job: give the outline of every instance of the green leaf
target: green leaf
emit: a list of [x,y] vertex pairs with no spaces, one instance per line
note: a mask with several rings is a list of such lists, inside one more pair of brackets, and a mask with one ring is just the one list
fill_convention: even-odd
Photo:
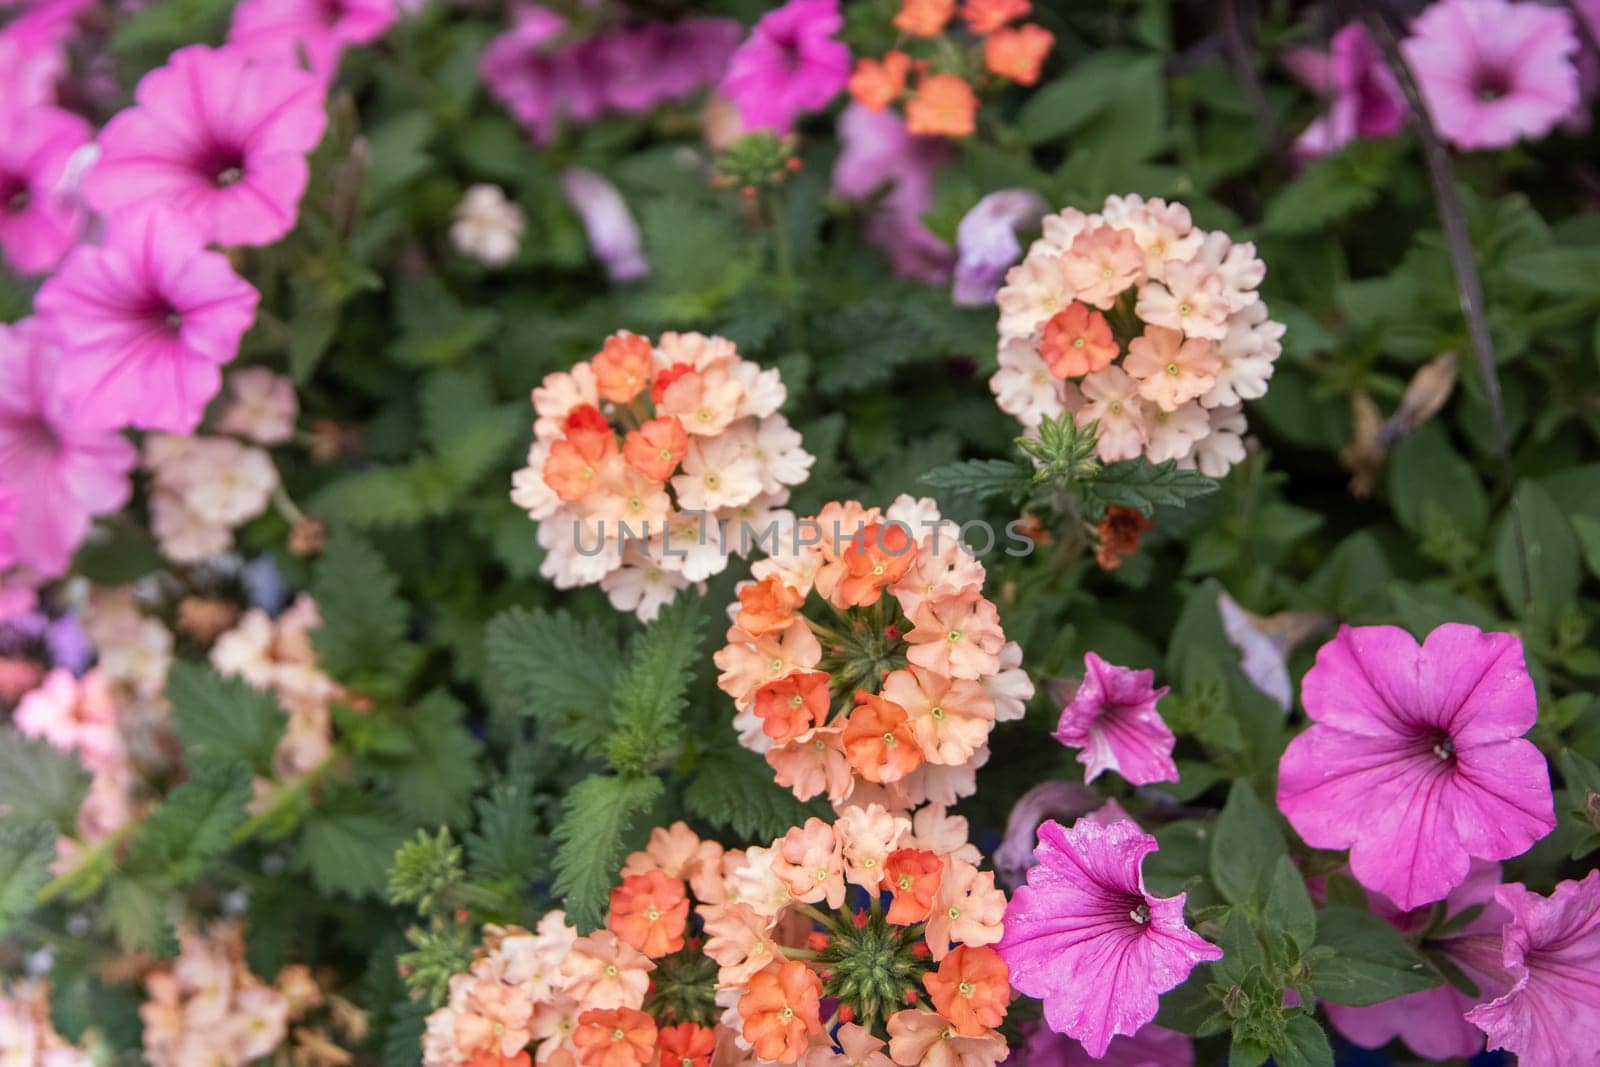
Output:
[[0,825],[0,935],[6,934],[16,920],[34,910],[37,892],[51,879],[50,867],[55,858],[57,832],[55,827],[47,823],[39,823],[30,827],[16,824]]
[[349,786],[334,787],[308,813],[302,822],[297,859],[298,867],[308,871],[317,891],[328,894],[340,893],[358,898],[380,897],[385,889],[387,872],[394,855],[411,827],[395,821],[389,806],[376,797]]
[[1152,464],[1142,460],[1128,460],[1107,465],[1086,480],[1083,491],[1085,506],[1090,516],[1098,516],[1110,505],[1133,508],[1146,517],[1151,516],[1159,505],[1183,507],[1187,501],[1217,492],[1218,482],[1196,471],[1179,469],[1174,461]]
[[424,697],[413,713],[395,716],[394,723],[404,740],[404,752],[373,758],[394,807],[412,822],[421,825],[455,824],[464,822],[469,814],[472,795],[482,782],[482,770],[479,760],[482,744],[467,731],[464,722],[466,710],[461,703],[444,690],[435,690]]
[[696,775],[685,790],[684,805],[690,813],[716,826],[730,830],[741,838],[761,842],[770,842],[816,813],[812,806],[798,800],[791,791],[773,782],[770,769],[761,758],[743,749],[726,748],[716,753],[703,755],[696,761]]
[[487,795],[476,800],[477,829],[465,837],[470,874],[474,880],[524,885],[546,876],[548,857],[534,795],[528,784],[514,780],[496,784]]
[[88,790],[90,777],[75,756],[59,751],[43,740],[29,739],[12,728],[0,728],[0,824],[33,827],[42,822],[50,823],[63,833],[71,832],[75,826],[77,811]]
[[1333,1003],[1354,1006],[1366,1006],[1440,985],[1440,980],[1390,923],[1369,912],[1343,907],[1329,907],[1318,915],[1317,946],[1328,953],[1319,953],[1311,967],[1311,985],[1317,995]]
[[[1494,558],[1499,587],[1507,605],[1525,620],[1552,627],[1563,607],[1575,599],[1581,574],[1578,542],[1570,524],[1551,494],[1537,482],[1525,481],[1518,486],[1511,506],[1503,516],[1496,531]],[[1517,536],[1519,528],[1525,548],[1530,586],[1524,583]]]
[[1473,467],[1453,449],[1443,428],[1436,423],[1427,423],[1402,440],[1391,453],[1388,470],[1388,496],[1396,517],[1408,531],[1420,538],[1430,534],[1430,516],[1439,516],[1464,537],[1479,540],[1488,518],[1488,497]]
[[1390,184],[1395,165],[1402,157],[1401,146],[1392,139],[1364,139],[1358,140],[1310,165],[1297,178],[1281,188],[1268,202],[1262,228],[1270,233],[1288,236],[1304,234],[1319,230],[1373,204]]
[[196,768],[189,780],[173,789],[143,824],[128,853],[125,863],[127,870],[172,884],[187,883],[202,874],[209,862],[229,849],[232,831],[244,820],[252,795],[250,768],[243,764],[207,765]]
[[120,877],[110,881],[98,920],[99,927],[110,932],[123,952],[152,952],[162,956],[170,954],[176,949],[171,913],[177,899],[168,886],[158,881],[129,877]]
[[[1163,94],[1162,57],[1149,53],[1113,49],[1096,52],[1072,68],[1066,75],[1033,91],[1017,118],[1017,131],[1027,144],[1037,144],[1074,134],[1071,147],[1088,155],[1098,150],[1116,155],[1119,163],[1147,159],[1164,144],[1165,107]],[[1127,136],[1119,142],[1114,135],[1119,128]]]
[[1263,915],[1267,931],[1280,933],[1289,939],[1303,955],[1315,944],[1317,925],[1316,914],[1303,877],[1294,862],[1286,855],[1279,855],[1267,894]]
[[1214,831],[1210,861],[1211,878],[1224,898],[1236,905],[1260,905],[1265,901],[1269,886],[1275,877],[1278,858],[1286,856],[1286,847],[1279,825],[1262,805],[1248,781],[1238,780],[1233,783]]
[[399,593],[399,583],[377,551],[366,542],[349,533],[342,533],[331,540],[315,571],[312,588],[322,623],[311,635],[321,668],[337,679],[348,682],[378,678],[404,678],[415,662],[416,651],[406,643],[409,609]]
[[554,835],[559,847],[555,859],[556,877],[553,888],[556,896],[565,898],[568,917],[582,933],[587,933],[601,925],[608,895],[628,850],[628,832],[637,817],[645,812],[663,791],[659,778],[632,776],[592,776],[580,782],[567,794],[562,821]]
[[1287,1045],[1274,1050],[1274,1059],[1278,1067],[1333,1067],[1334,1061],[1332,1049],[1325,1031],[1311,1014],[1297,1014],[1288,1018],[1286,1025]]
[[566,743],[584,752],[596,752],[610,733],[612,697],[621,654],[614,637],[594,622],[580,622],[564,611],[554,613],[513,608],[493,618],[485,632],[485,648],[493,687],[507,706],[538,719]]
[[1579,541],[1582,555],[1590,573],[1600,578],[1600,519],[1589,515],[1574,514],[1569,517],[1574,530]]
[[654,769],[658,755],[678,742],[680,716],[697,661],[697,653],[704,636],[704,621],[698,598],[682,597],[667,607],[632,644],[628,665],[616,682],[614,732],[608,742],[608,759],[618,772],[646,773]]
[[1595,279],[1600,276],[1600,247],[1562,247],[1524,251],[1510,256],[1499,264],[1499,269],[1506,277],[1536,292],[1560,296],[1595,297]]
[[273,694],[258,691],[241,678],[224,678],[209,667],[179,660],[174,662],[168,672],[166,693],[178,737],[183,742],[185,758],[191,766],[245,764],[259,774],[270,774],[274,751],[288,720]]
[[1035,487],[1032,469],[1024,464],[1009,460],[988,459],[964,461],[935,468],[921,475],[921,482],[936,492],[969,496],[980,502],[992,499],[999,499],[1019,505]]

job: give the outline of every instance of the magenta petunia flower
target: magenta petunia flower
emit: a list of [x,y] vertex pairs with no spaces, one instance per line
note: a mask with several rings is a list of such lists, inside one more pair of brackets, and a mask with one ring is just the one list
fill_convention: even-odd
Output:
[[1172,754],[1176,739],[1155,708],[1158,701],[1171,687],[1154,688],[1152,670],[1134,670],[1110,664],[1091,651],[1085,655],[1085,676],[1070,701],[1063,707],[1054,737],[1064,745],[1081,749],[1076,761],[1086,765],[1086,781],[1092,781],[1106,770],[1114,770],[1135,785],[1179,780]]
[[0,252],[11,269],[24,275],[49,272],[80,237],[87,216],[73,191],[64,188],[74,154],[92,139],[89,125],[76,115],[53,106],[41,104],[13,109],[0,105]]
[[221,366],[235,358],[242,337],[253,322],[260,294],[233,270],[225,255],[205,249],[200,233],[181,214],[163,207],[131,209],[110,217],[102,246],[78,246],[36,296],[36,307],[65,348],[60,370],[62,388],[81,405],[82,414],[102,422],[184,434],[192,432],[221,383]]
[[1310,49],[1294,49],[1285,54],[1285,62],[1307,86],[1329,98],[1329,111],[1310,125],[1295,142],[1294,155],[1303,160],[1316,159],[1355,139],[1387,137],[1399,131],[1408,116],[1404,96],[1363,25],[1351,22],[1334,34],[1327,52]]
[[204,241],[226,246],[271,244],[292,230],[309,175],[308,152],[320,142],[326,123],[323,87],[313,75],[279,62],[254,59],[237,49],[191,46],[173,53],[166,65],[144,76],[136,91],[136,105],[111,118],[99,136],[102,157],[84,179],[84,193],[92,206],[108,214],[136,203],[158,202],[179,211],[200,228]]
[[1523,138],[1542,138],[1579,103],[1579,79],[1575,60],[1578,44],[1569,12],[1558,6],[1500,0],[1438,0],[1414,21],[1411,36],[1401,43],[1408,63],[1414,71],[1433,122],[1442,137],[1463,149],[1504,148]]
[[17,558],[15,528],[18,510],[16,492],[8,485],[0,481],[0,572],[13,565]]
[[20,501],[11,530],[16,561],[48,577],[62,573],[87,533],[92,516],[108,514],[125,505],[131,492],[127,475],[137,460],[136,449],[119,433],[90,425],[59,390],[57,351],[37,319],[0,327],[0,482]]
[[769,129],[781,134],[789,132],[798,115],[826,107],[847,84],[853,63],[847,46],[833,38],[844,23],[837,0],[792,0],[762,17],[732,56],[719,90],[736,106],[746,130]]
[[1520,884],[1502,885],[1496,892],[1496,901],[1512,914],[1504,930],[1501,962],[1512,983],[1508,992],[1470,1011],[1466,1017],[1488,1035],[1490,1049],[1503,1048],[1516,1053],[1520,1067],[1597,1067],[1600,1063],[1600,907],[1600,871],[1592,871],[1581,881],[1562,881],[1549,897],[1539,896]]
[[23,6],[17,14],[0,26],[0,103],[14,107],[56,102],[57,87],[68,71],[66,44],[75,31],[76,20],[92,0],[43,0]]
[[1518,638],[1451,623],[1436,628],[1422,645],[1396,626],[1345,627],[1321,649],[1302,683],[1302,700],[1313,725],[1290,743],[1281,761],[1277,804],[1297,831],[1313,848],[1350,849],[1350,866],[1356,880],[1407,910],[1443,898],[1466,879],[1471,859],[1501,860],[1520,854],[1555,827],[1547,761],[1523,736],[1536,720],[1537,702]]
[[1023,1025],[1024,1042],[1005,1063],[1017,1067],[1192,1067],[1194,1060],[1193,1040],[1186,1035],[1152,1024],[1144,1026],[1135,1035],[1114,1037],[1102,1057],[1093,1056],[1077,1041],[1055,1032],[1036,1022]]
[[[1419,1056],[1431,1059],[1467,1058],[1484,1049],[1484,1035],[1464,1017],[1476,1003],[1500,995],[1508,984],[1500,968],[1501,931],[1511,914],[1494,900],[1502,872],[1499,864],[1475,860],[1466,880],[1445,898],[1445,919],[1465,918],[1464,924],[1422,941],[1422,948],[1451,962],[1477,986],[1480,996],[1469,996],[1449,983],[1365,1007],[1324,1004],[1330,1022],[1349,1040],[1365,1048],[1380,1048],[1398,1037]],[[1377,895],[1372,900],[1373,909],[1408,937],[1421,934],[1433,921],[1433,904],[1406,913]],[[1473,917],[1466,914],[1471,909],[1482,909]]]
[[1093,1057],[1104,1056],[1114,1035],[1135,1035],[1157,1015],[1159,996],[1182,983],[1196,964],[1222,958],[1221,950],[1193,933],[1184,923],[1185,893],[1169,898],[1155,898],[1144,888],[1142,858],[1157,849],[1157,840],[1129,820],[1104,824],[1081,818],[1070,830],[1051,820],[1040,827],[1035,867],[1029,870],[1027,885],[1017,888],[1004,917],[1004,935],[997,948],[1009,967],[1012,987],[1044,1002],[1044,1016],[1051,1029],[1080,1041]]
[[525,4],[514,7],[511,28],[490,42],[480,58],[479,72],[491,95],[522,124],[536,143],[552,141],[563,122],[585,122],[597,116],[605,106],[604,87],[595,75],[591,53],[581,51],[581,47],[561,48],[558,42],[567,22],[559,15],[543,7]]
[[311,71],[326,84],[336,75],[342,53],[348,46],[369,43],[384,34],[397,18],[393,0],[244,0],[234,9],[227,43],[257,58],[297,65],[308,63]]

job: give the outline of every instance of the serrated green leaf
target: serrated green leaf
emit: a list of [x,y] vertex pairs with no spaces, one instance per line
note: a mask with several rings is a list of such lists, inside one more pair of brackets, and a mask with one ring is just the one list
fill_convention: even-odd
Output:
[[920,481],[935,492],[969,496],[980,502],[992,499],[998,499],[1019,505],[1035,486],[1032,469],[1023,464],[1012,460],[988,459],[964,461],[935,468],[922,475]]
[[383,559],[370,544],[347,532],[333,538],[316,567],[312,587],[322,624],[311,635],[321,668],[337,679],[348,682],[377,678],[404,678],[415,662],[415,651],[406,641],[410,611],[399,592],[399,583]]
[[532,789],[525,783],[513,780],[500,783],[476,801],[477,828],[464,837],[470,875],[476,881],[525,885],[547,876],[548,856]]
[[1211,879],[1225,898],[1232,904],[1260,906],[1264,901],[1280,857],[1286,856],[1286,847],[1280,828],[1259,800],[1248,782],[1240,780],[1233,783],[1214,832],[1210,860]]
[[1315,959],[1311,969],[1311,985],[1317,995],[1333,1003],[1361,1007],[1440,985],[1440,980],[1390,923],[1371,913],[1343,907],[1324,908],[1318,918],[1317,947],[1329,951]]
[[482,744],[465,729],[466,708],[446,692],[437,689],[425,696],[413,713],[395,716],[394,724],[405,744],[402,752],[374,759],[395,808],[415,823],[423,825],[456,824],[464,822],[469,814],[471,797],[483,778],[479,758]]
[[585,752],[597,752],[610,732],[612,697],[621,654],[615,638],[593,622],[580,622],[564,611],[554,613],[513,608],[492,619],[485,632],[485,648],[492,685],[506,705],[539,720],[571,746]]
[[415,466],[389,467],[378,466],[334,481],[316,493],[309,504],[313,512],[332,522],[361,529],[376,528],[414,524],[437,513],[436,501],[426,492]]
[[192,766],[243,763],[262,776],[270,773],[273,754],[288,720],[273,694],[258,691],[241,678],[224,678],[209,667],[177,660],[168,671],[166,693],[178,737],[183,743],[186,761]]
[[0,936],[6,935],[16,920],[34,910],[37,892],[51,879],[50,867],[56,855],[56,828],[48,823],[39,823],[32,826],[16,824],[0,825]]
[[207,765],[196,768],[189,780],[173,789],[143,823],[124,863],[128,872],[173,884],[183,884],[199,876],[210,861],[228,850],[232,831],[246,818],[246,807],[253,797],[249,766],[240,763],[227,765]]
[[302,821],[298,844],[297,865],[308,873],[319,892],[363,898],[382,896],[392,857],[409,832],[409,823],[398,822],[389,807],[376,797],[347,786],[331,789]]
[[647,772],[653,767],[632,765],[650,753],[659,752],[677,743],[678,722],[704,633],[704,621],[697,598],[681,597],[664,609],[659,617],[632,643],[628,664],[618,680],[615,691],[615,731],[608,747],[615,770]]
[[1400,150],[1393,142],[1381,139],[1361,139],[1309,165],[1301,175],[1278,191],[1268,203],[1262,226],[1265,231],[1286,236],[1304,234],[1319,230],[1374,203],[1389,183],[1394,165],[1400,159]]
[[745,750],[732,748],[699,757],[696,774],[684,792],[684,805],[690,813],[714,825],[731,830],[741,838],[757,842],[770,842],[817,813],[813,806],[798,800],[790,790],[776,785],[764,761]]
[[628,850],[628,833],[635,820],[662,794],[662,783],[658,778],[638,776],[589,776],[567,794],[563,818],[554,836],[558,844],[555,860],[556,877],[552,892],[565,899],[568,918],[585,934],[601,925],[608,896]]
[[98,927],[111,933],[119,948],[126,952],[152,952],[159,957],[171,955],[176,949],[173,926],[170,920],[170,910],[177,900],[168,887],[157,881],[127,877],[119,877],[110,881],[98,919]]
[[1133,508],[1146,517],[1153,515],[1157,506],[1183,506],[1190,500],[1209,495],[1217,491],[1219,483],[1197,471],[1179,469],[1174,460],[1154,465],[1139,459],[1108,464],[1086,480],[1083,490],[1085,505],[1089,515],[1098,516],[1110,505]]
[[43,822],[51,823],[63,834],[74,828],[78,808],[88,790],[90,777],[76,757],[59,751],[43,740],[31,739],[11,728],[0,728],[0,823],[31,827]]

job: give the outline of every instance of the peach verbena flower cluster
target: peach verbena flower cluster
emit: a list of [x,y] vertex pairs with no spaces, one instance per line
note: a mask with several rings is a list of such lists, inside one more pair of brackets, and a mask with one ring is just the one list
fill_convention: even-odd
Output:
[[[304,777],[329,757],[333,750],[331,704],[335,700],[353,701],[352,696],[320,668],[309,634],[322,623],[315,601],[308,594],[302,594],[275,619],[259,608],[245,613],[233,628],[219,636],[209,652],[212,666],[225,677],[239,677],[258,690],[273,693],[289,719],[274,751],[273,770],[280,783],[292,783]],[[255,784],[259,804],[271,788],[271,783],[258,779]]]
[[718,964],[717,1001],[739,1048],[753,1052],[757,1062],[800,1063],[816,1067],[844,1064],[955,1064],[983,1067],[1005,1060],[1008,1046],[997,1031],[1013,995],[1006,965],[992,945],[1000,941],[1007,897],[995,886],[993,872],[979,871],[980,854],[968,840],[966,820],[929,806],[910,819],[875,804],[845,809],[832,825],[814,817],[765,848],[750,848],[732,868],[723,901],[702,908],[707,954]]
[[197,1064],[239,1067],[259,1060],[278,1048],[286,1037],[290,1014],[290,999],[252,974],[245,961],[243,933],[236,924],[218,924],[205,936],[191,929],[180,932],[180,953],[173,963],[146,976],[147,999],[140,1009],[146,1059],[155,1067],[192,1067]]
[[[959,36],[949,31],[958,15],[956,0],[903,0],[891,23],[901,36],[895,47],[878,58],[859,58],[847,86],[852,96],[865,109],[877,113],[903,100],[907,130],[915,136],[963,137],[974,133],[979,102],[973,85],[1002,80],[1030,86],[1038,81],[1042,65],[1054,44],[1053,34],[1036,24],[1018,24],[1031,10],[1030,0],[963,0],[958,12],[965,33]],[[976,39],[969,50],[963,42]]]
[[740,530],[761,529],[774,519],[783,520],[790,487],[804,482],[815,458],[803,450],[801,437],[778,412],[787,395],[778,373],[741,358],[730,340],[693,333],[665,333],[658,342],[623,330],[608,338],[599,354],[568,371],[550,374],[532,396],[538,418],[526,467],[515,474],[511,498],[539,523],[538,540],[547,552],[540,571],[562,589],[599,583],[619,610],[630,610],[648,622],[684,588],[723,571],[731,554],[748,552],[748,538],[724,536],[731,523]]
[[996,606],[982,594],[986,568],[962,545],[956,525],[942,519],[934,502],[902,495],[886,511],[852,502],[830,504],[797,528],[819,534],[779,539],[776,553],[753,564],[754,581],[741,584],[725,646],[715,654],[720,686],[735,701],[740,741],[765,756],[781,783],[806,800],[825,792],[833,805],[879,803],[901,812],[928,802],[947,805],[975,791],[975,770],[988,759],[987,739],[995,722],[1021,718],[1034,687],[1020,666],[1021,648],[1004,637]]
[[1044,420],[1072,412],[1079,426],[1097,423],[1099,458],[1108,462],[1144,457],[1154,463],[1170,460],[1218,478],[1244,457],[1242,402],[1265,394],[1285,327],[1271,320],[1257,290],[1266,272],[1251,243],[1234,243],[1226,234],[1195,228],[1184,205],[1132,195],[1109,197],[1099,214],[1067,209],[1044,219],[1042,234],[999,291],[999,369],[990,382],[1000,407],[1031,430]]
[[91,1052],[68,1042],[57,1032],[51,1018],[50,988],[48,982],[29,981],[18,983],[0,991],[0,1063],[45,1067],[91,1067],[96,1062]]
[[[232,437],[150,434],[144,442],[143,463],[151,475],[150,524],[164,555],[181,565],[199,563],[230,550],[236,528],[266,512],[279,485],[278,472],[268,451]],[[231,375],[229,400],[216,428],[261,445],[279,445],[291,439],[299,407],[290,380],[261,368],[246,368]]]

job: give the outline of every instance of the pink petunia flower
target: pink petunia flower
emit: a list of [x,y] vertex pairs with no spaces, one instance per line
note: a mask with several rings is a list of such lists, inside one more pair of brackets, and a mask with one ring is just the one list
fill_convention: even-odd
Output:
[[11,326],[0,326],[0,481],[25,505],[18,508],[12,532],[17,560],[44,575],[60,575],[88,531],[91,517],[111,513],[125,504],[131,492],[127,475],[137,458],[134,446],[119,434],[86,425],[79,410],[65,400],[57,385],[58,354],[36,320],[26,320]]
[[0,252],[11,269],[22,274],[41,274],[50,271],[79,239],[85,223],[85,214],[75,195],[65,187],[74,155],[92,139],[89,125],[76,115],[53,106],[42,104],[14,109],[0,104]]
[[[16,549],[15,528],[18,510],[16,492],[8,485],[0,482],[0,572],[10,567],[17,560]],[[0,622],[9,617],[9,612],[0,609]]]
[[205,249],[202,237],[183,216],[162,206],[121,212],[109,219],[104,246],[79,246],[36,296],[36,307],[66,347],[60,366],[61,388],[81,405],[76,414],[106,424],[122,424],[183,434],[192,432],[221,383],[221,367],[236,356],[241,338],[253,323],[260,294],[234,271],[224,255]]
[[1356,880],[1407,910],[1444,897],[1467,878],[1471,858],[1501,860],[1520,854],[1556,826],[1546,759],[1523,735],[1535,722],[1538,703],[1517,637],[1453,623],[1437,627],[1422,646],[1396,626],[1344,628],[1321,649],[1302,683],[1302,699],[1313,725],[1289,744],[1280,764],[1278,805],[1309,846],[1326,849],[1350,849],[1350,866]]
[[839,117],[838,132],[842,147],[832,175],[832,192],[855,201],[867,201],[883,192],[871,205],[864,229],[866,238],[885,252],[895,273],[934,285],[949,281],[956,256],[948,244],[928,229],[922,216],[934,207],[934,184],[938,169],[953,159],[953,147],[943,139],[911,136],[902,118],[891,110],[874,113],[853,103]]
[[100,133],[101,158],[84,179],[84,194],[92,206],[108,214],[134,204],[158,202],[186,216],[208,244],[260,246],[273,243],[293,229],[310,172],[306,154],[320,142],[326,123],[322,86],[314,76],[283,63],[253,58],[238,49],[191,46],[173,53],[166,65],[145,75],[136,89],[136,105],[113,118]]
[[581,61],[577,49],[557,47],[567,22],[559,14],[535,5],[517,5],[513,11],[511,28],[488,44],[481,57],[478,72],[491,93],[527,130],[537,144],[552,141],[563,121],[585,122],[597,116],[604,106],[603,87]]
[[1285,54],[1285,63],[1311,89],[1330,98],[1328,112],[1310,124],[1294,142],[1294,155],[1303,162],[1319,158],[1356,139],[1389,137],[1398,132],[1405,122],[1407,111],[1403,94],[1364,27],[1359,23],[1350,23],[1333,35],[1328,52],[1305,48],[1294,49]]
[[764,15],[730,59],[728,70],[718,89],[735,104],[746,130],[769,129],[781,134],[789,132],[799,114],[824,109],[847,84],[853,65],[848,47],[833,37],[844,25],[838,0],[789,0],[786,4]]
[[1085,675],[1075,694],[1062,710],[1054,736],[1061,744],[1082,749],[1076,759],[1086,767],[1086,781],[1092,781],[1106,770],[1115,770],[1134,785],[1179,780],[1172,754],[1176,739],[1156,709],[1157,702],[1171,687],[1152,687],[1153,671],[1117,667],[1090,651],[1085,657]]
[[342,53],[347,46],[368,43],[384,34],[397,18],[393,0],[243,0],[234,10],[227,43],[257,58],[300,66],[304,61],[323,83],[330,82],[336,74]]
[[957,228],[957,259],[952,295],[953,302],[963,306],[980,306],[992,304],[1007,272],[1022,257],[1022,247],[1016,233],[1020,229],[1035,227],[1049,209],[1046,201],[1034,190],[1017,188],[997,191],[986,195],[963,217]]
[[1520,1067],[1595,1067],[1600,1064],[1600,1000],[1595,991],[1600,988],[1600,871],[1593,870],[1581,881],[1562,881],[1548,898],[1532,892],[1519,883],[1500,886],[1495,893],[1496,903],[1510,912],[1511,920],[1504,928],[1501,962],[1512,984],[1507,993],[1470,1011],[1466,1017],[1488,1035],[1490,1049],[1504,1048],[1516,1053]]
[[1193,1042],[1188,1036],[1153,1024],[1146,1025],[1133,1035],[1114,1037],[1103,1056],[1092,1056],[1079,1042],[1054,1032],[1039,1022],[1023,1024],[1024,1044],[1017,1048],[1006,1064],[1015,1067],[1194,1067]]
[[1401,45],[1415,75],[1439,135],[1463,150],[1505,148],[1521,138],[1542,138],[1579,103],[1579,81],[1575,58],[1578,46],[1570,13],[1558,6],[1500,0],[1438,0],[1414,21],[1411,35]]
[[22,6],[22,10],[0,27],[0,100],[15,108],[56,102],[57,88],[68,69],[66,44],[75,31],[76,21],[92,0],[42,0]]
[[560,181],[563,193],[583,224],[593,252],[612,282],[627,282],[649,277],[650,266],[643,252],[641,231],[621,192],[601,174],[584,168],[572,167],[561,172]]
[[1157,849],[1157,840],[1129,820],[1104,824],[1081,818],[1070,830],[1051,820],[1040,827],[1036,866],[1029,870],[1027,885],[1017,888],[1006,914],[1004,935],[998,946],[1016,991],[1043,1000],[1045,1018],[1051,1029],[1080,1041],[1092,1057],[1104,1056],[1114,1036],[1136,1034],[1157,1015],[1159,996],[1182,983],[1196,964],[1222,958],[1222,951],[1186,927],[1183,914],[1186,894],[1160,899],[1146,891],[1142,873],[1142,858]]
[[[1479,997],[1470,996],[1449,983],[1365,1007],[1325,1004],[1329,1020],[1346,1038],[1365,1048],[1380,1048],[1398,1037],[1418,1055],[1430,1059],[1467,1058],[1483,1050],[1484,1035],[1464,1017],[1474,1004],[1502,993],[1508,984],[1500,969],[1501,929],[1512,916],[1494,900],[1502,872],[1499,864],[1475,860],[1467,879],[1446,898],[1444,917],[1448,920],[1465,917],[1466,923],[1425,940],[1421,947],[1455,965],[1479,988]],[[1400,911],[1380,896],[1372,898],[1373,909],[1406,935],[1420,934],[1435,917],[1432,904],[1410,912]],[[1480,909],[1474,918],[1465,915],[1470,909]]]

